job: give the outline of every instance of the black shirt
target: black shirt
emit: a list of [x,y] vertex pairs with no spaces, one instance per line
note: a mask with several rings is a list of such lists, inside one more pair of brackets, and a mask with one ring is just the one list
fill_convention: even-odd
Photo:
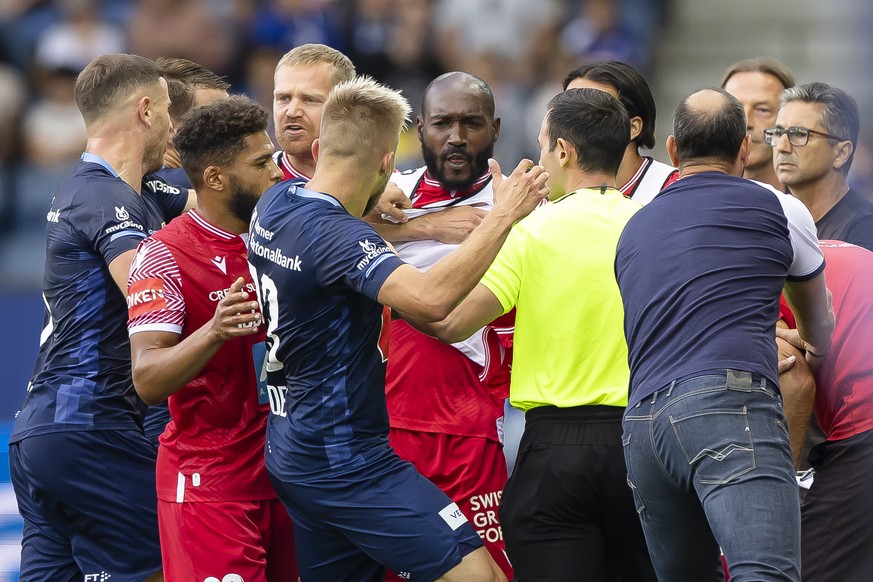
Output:
[[837,240],[851,243],[873,251],[873,204],[855,191],[850,189],[816,224],[817,233],[820,240]]

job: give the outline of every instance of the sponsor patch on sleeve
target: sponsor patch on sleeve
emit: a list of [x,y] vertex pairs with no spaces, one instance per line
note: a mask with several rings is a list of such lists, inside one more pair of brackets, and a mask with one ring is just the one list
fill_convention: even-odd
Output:
[[461,526],[469,521],[459,508],[454,501],[438,512],[441,518],[450,526],[453,531],[457,530]]
[[159,311],[167,307],[167,303],[164,292],[164,283],[163,279],[157,278],[144,278],[132,282],[129,287],[128,292],[127,303],[129,314],[131,320],[150,312]]

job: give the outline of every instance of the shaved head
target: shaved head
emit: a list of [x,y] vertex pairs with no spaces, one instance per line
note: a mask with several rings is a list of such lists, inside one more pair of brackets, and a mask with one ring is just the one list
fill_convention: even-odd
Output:
[[461,71],[454,71],[442,75],[433,80],[426,88],[422,100],[422,115],[426,115],[432,99],[439,99],[439,95],[459,92],[471,94],[482,100],[483,110],[493,118],[495,111],[494,97],[490,88],[484,80],[473,74]]

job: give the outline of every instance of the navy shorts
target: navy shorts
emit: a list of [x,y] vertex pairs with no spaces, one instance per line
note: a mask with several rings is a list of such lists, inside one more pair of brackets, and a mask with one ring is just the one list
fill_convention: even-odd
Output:
[[24,519],[20,580],[64,582],[140,581],[162,569],[157,522],[157,507],[155,481],[155,450],[142,433],[135,430],[107,431],[63,432],[28,437],[9,445],[10,472],[20,512]]
[[435,580],[459,564],[464,556],[483,546],[483,542],[461,511],[441,490],[417,472],[411,464],[393,456],[358,473],[293,483],[282,481],[270,474],[275,489],[288,508],[294,523],[299,572],[303,582],[324,580],[339,581],[382,582],[386,566],[408,580]]

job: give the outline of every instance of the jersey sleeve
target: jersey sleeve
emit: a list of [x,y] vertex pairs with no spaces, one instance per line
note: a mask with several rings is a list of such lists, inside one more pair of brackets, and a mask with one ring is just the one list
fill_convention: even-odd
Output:
[[182,214],[187,204],[188,196],[188,189],[180,186],[171,184],[164,178],[156,174],[148,174],[143,178],[142,185],[142,191],[144,195],[150,195],[159,205],[163,213],[165,221],[168,223],[174,218]]
[[504,315],[516,306],[522,278],[523,234],[523,228],[520,223],[513,227],[495,259],[483,277],[480,282],[493,293],[502,306]]
[[788,272],[788,281],[804,281],[812,279],[819,275],[824,269],[825,262],[823,253],[819,247],[815,224],[810,213],[801,201],[789,195],[777,194],[784,213],[787,218],[793,252],[793,261]]
[[318,275],[324,288],[338,285],[348,287],[366,296],[375,301],[383,284],[390,274],[404,263],[370,225],[363,221],[352,217],[346,217],[332,222],[330,227],[320,241],[323,246],[320,250],[320,254],[323,259],[318,266]]
[[181,334],[186,317],[184,297],[182,293],[182,282],[177,262],[165,244],[153,238],[148,238],[142,242],[138,248],[133,260],[128,284],[128,331],[130,335],[147,331],[157,331]]
[[145,231],[145,218],[137,205],[130,204],[126,197],[113,195],[116,191],[104,188],[99,189],[79,197],[70,210],[70,224],[83,238],[87,239],[89,246],[99,252],[107,265],[120,255],[135,248],[147,235]]

